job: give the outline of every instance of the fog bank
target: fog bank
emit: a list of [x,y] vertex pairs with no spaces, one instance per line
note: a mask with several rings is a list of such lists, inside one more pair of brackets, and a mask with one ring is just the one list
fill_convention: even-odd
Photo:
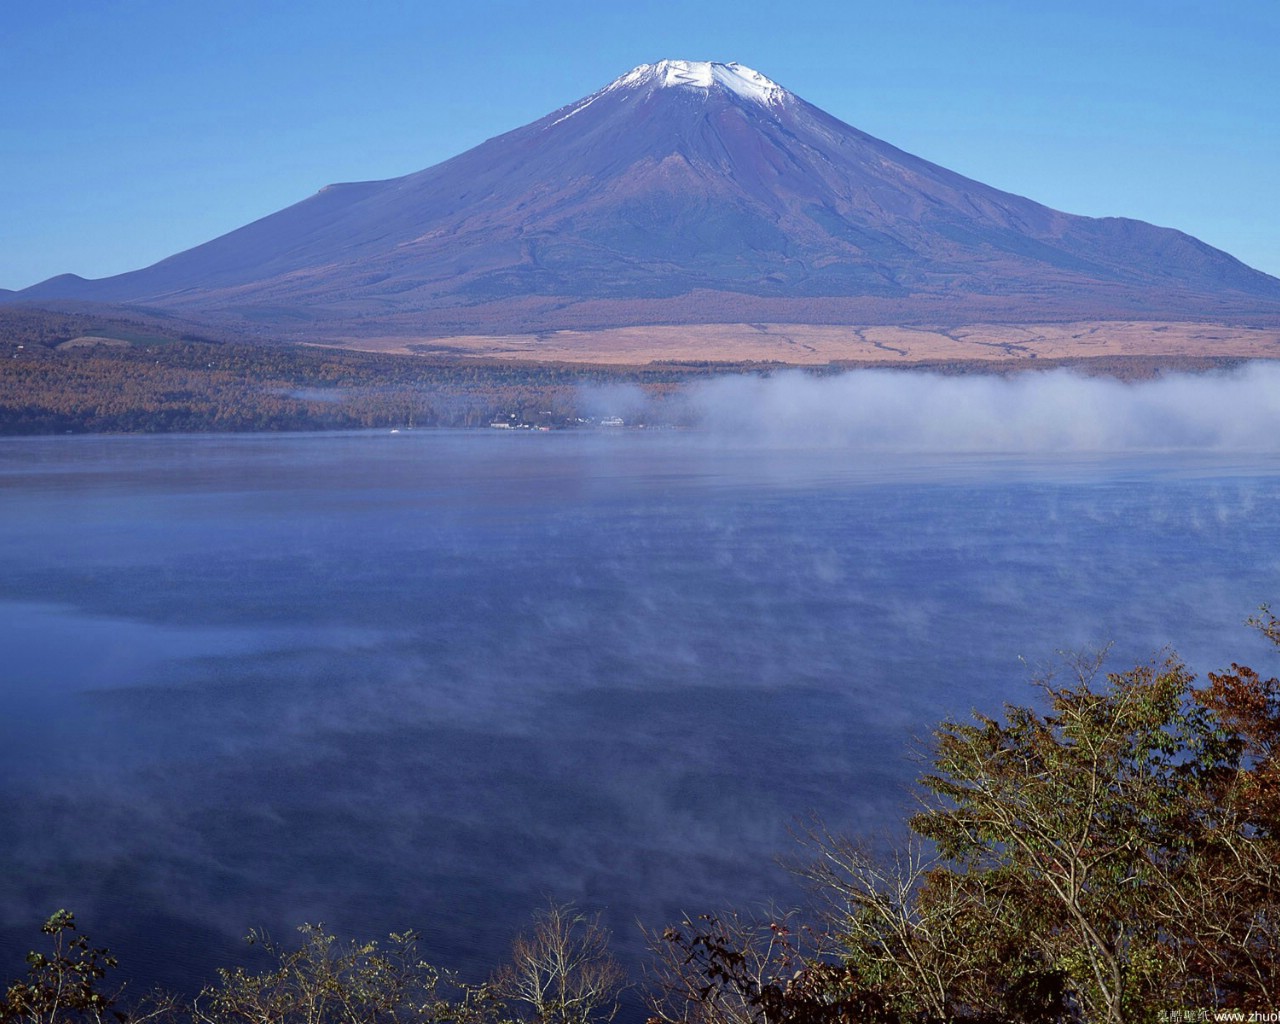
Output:
[[795,370],[766,377],[724,377],[693,387],[687,397],[691,420],[716,435],[765,445],[834,447],[892,451],[1037,452],[1099,452],[1139,450],[1276,450],[1280,435],[1280,366],[1255,362],[1233,372],[1197,375],[1180,374],[1134,384],[1066,371],[1023,373],[1008,377],[980,375],[956,377],[886,370],[862,370],[824,378]]

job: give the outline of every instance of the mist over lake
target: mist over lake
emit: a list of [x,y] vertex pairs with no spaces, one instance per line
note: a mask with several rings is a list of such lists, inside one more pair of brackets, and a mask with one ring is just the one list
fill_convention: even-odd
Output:
[[[657,928],[685,913],[798,896],[776,857],[796,853],[788,829],[810,811],[840,830],[883,836],[910,810],[920,748],[937,719],[1034,699],[1027,681],[1064,651],[1114,642],[1112,669],[1159,657],[1169,644],[1201,673],[1240,659],[1275,672],[1243,620],[1280,591],[1280,387],[1269,369],[1131,386],[1057,375],[1017,383],[874,376],[724,380],[691,395],[703,422],[697,431],[508,432],[482,431],[171,437],[71,437],[0,440],[0,953],[15,975],[45,916],[63,905],[138,978],[191,987],[234,956],[244,931],[322,920],[338,933],[366,937],[416,927],[433,960],[481,974],[548,896],[602,911],[628,954],[640,947],[636,919]],[[637,394],[601,394],[602,412],[644,402]]]

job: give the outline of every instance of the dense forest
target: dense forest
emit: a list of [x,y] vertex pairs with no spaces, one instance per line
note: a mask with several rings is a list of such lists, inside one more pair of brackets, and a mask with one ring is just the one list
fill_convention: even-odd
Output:
[[[667,427],[689,424],[691,414],[685,404],[674,400],[690,383],[719,374],[770,372],[783,364],[686,362],[623,366],[529,362],[442,355],[393,355],[299,345],[256,343],[203,337],[144,314],[135,320],[84,313],[58,313],[21,307],[1,307],[0,312],[0,435],[123,432],[261,431],[506,425],[558,429],[618,416],[632,425],[642,416]],[[1230,366],[1239,360],[1158,360],[1138,357],[1089,360],[1070,365],[1082,372],[1136,380],[1172,370],[1199,370]],[[586,391],[612,385],[632,385],[644,400],[638,407],[601,410],[584,397]],[[945,374],[1008,373],[1032,368],[1026,365],[965,362],[914,367]],[[1036,359],[1028,362],[1038,371],[1068,364]],[[849,368],[834,364],[806,372],[835,373]]]
[[658,401],[681,381],[711,372],[704,366],[662,366],[628,369],[379,354],[329,348],[223,342],[170,333],[149,323],[6,309],[0,314],[0,434],[318,430],[384,427],[485,426],[496,421],[525,426],[562,427],[583,419],[577,396],[583,384],[635,384]]
[[[654,1024],[1106,1024],[1275,1019],[1280,1007],[1280,682],[1237,664],[1200,684],[1175,657],[1104,677],[1098,656],[1072,659],[1067,681],[1041,680],[1036,706],[1006,706],[1003,716],[944,722],[937,726],[908,845],[887,860],[813,822],[798,869],[813,887],[814,910],[751,916],[728,912],[685,920],[650,934],[651,961],[635,986]],[[254,932],[250,938],[263,952],[259,968],[224,969],[194,999],[157,993],[127,1000],[112,980],[119,964],[77,932],[73,915],[59,910],[43,925],[47,940],[0,999],[0,1024],[171,1022],[177,1024],[605,1024],[618,1014],[627,980],[597,919],[553,903],[512,946],[510,958],[485,980],[468,981],[418,960],[413,933],[393,934],[385,943],[341,941],[317,926],[303,925],[300,942],[280,944]],[[1253,625],[1280,647],[1280,621],[1266,609]]]

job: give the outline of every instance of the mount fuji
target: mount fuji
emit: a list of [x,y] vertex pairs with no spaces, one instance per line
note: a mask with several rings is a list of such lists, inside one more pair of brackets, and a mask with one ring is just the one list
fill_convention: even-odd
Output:
[[394,334],[419,336],[759,321],[819,324],[945,324],[1129,319],[1214,321],[1280,326],[1280,282],[1182,232],[1129,219],[1073,216],[967,178],[862,133],[743,65],[667,60],[637,67],[603,89],[433,167],[395,179],[333,185],[288,208],[141,270],[95,281],[66,274],[5,297],[3,301],[121,305],[154,309],[238,332],[284,337]]

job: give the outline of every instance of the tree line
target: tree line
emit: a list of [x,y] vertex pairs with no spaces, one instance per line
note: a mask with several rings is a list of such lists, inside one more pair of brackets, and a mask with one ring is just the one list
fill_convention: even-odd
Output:
[[[155,316],[133,319],[0,306],[0,436],[30,434],[321,430],[406,427],[477,427],[499,420],[555,429],[587,418],[582,399],[583,385],[635,384],[649,400],[648,411],[672,425],[682,425],[688,413],[673,399],[688,383],[715,375],[769,372],[782,364],[691,362],[655,363],[632,367],[594,364],[536,363],[444,354],[395,355],[291,344],[254,343],[203,337]],[[1070,363],[1079,371],[1135,379],[1177,370],[1193,371],[1232,366],[1230,359],[1173,360],[1132,357]],[[1032,365],[1045,370],[1068,363],[1029,359],[1025,364],[941,363],[913,367],[943,374],[1013,373]],[[853,366],[836,364],[808,369],[817,374],[845,372]]]
[[688,380],[736,368],[693,364],[666,364],[636,367],[533,363],[443,355],[397,355],[311,346],[217,340],[185,333],[154,318],[137,320],[9,307],[0,309],[0,435],[100,432],[175,432],[321,430],[387,427],[476,427],[500,420],[560,428],[582,419],[581,390],[584,385],[631,383],[659,402]]
[[[943,721],[933,733],[932,764],[920,780],[921,809],[909,822],[912,840],[888,860],[814,822],[804,832],[807,855],[799,869],[812,886],[815,909],[753,916],[732,912],[687,919],[649,935],[652,956],[636,989],[649,1008],[650,1024],[1177,1024],[1196,1020],[1270,1020],[1280,1008],[1280,683],[1238,663],[1200,683],[1176,657],[1104,676],[1100,657],[1073,659],[1066,681],[1040,680],[1037,706],[1007,705],[1002,716]],[[156,993],[130,1004],[105,980],[118,964],[76,931],[73,915],[60,910],[43,926],[51,948],[29,954],[26,976],[10,984],[0,1004],[0,1024],[604,1024],[616,1017],[627,980],[597,919],[553,903],[514,944],[509,961],[478,985],[418,960],[414,934],[393,934],[386,943],[340,941],[317,926],[303,925],[299,942],[285,946],[251,933],[272,959],[262,972],[227,968],[191,1001]],[[1280,621],[1266,609],[1251,624],[1280,647]]]
[[163,344],[88,345],[69,349],[31,345],[0,350],[0,434],[324,430],[384,427],[485,426],[497,419],[513,418],[529,425],[561,427],[578,420],[582,384],[632,382],[660,401],[690,371],[653,369],[628,371],[385,355],[301,347],[269,347],[174,340]]

